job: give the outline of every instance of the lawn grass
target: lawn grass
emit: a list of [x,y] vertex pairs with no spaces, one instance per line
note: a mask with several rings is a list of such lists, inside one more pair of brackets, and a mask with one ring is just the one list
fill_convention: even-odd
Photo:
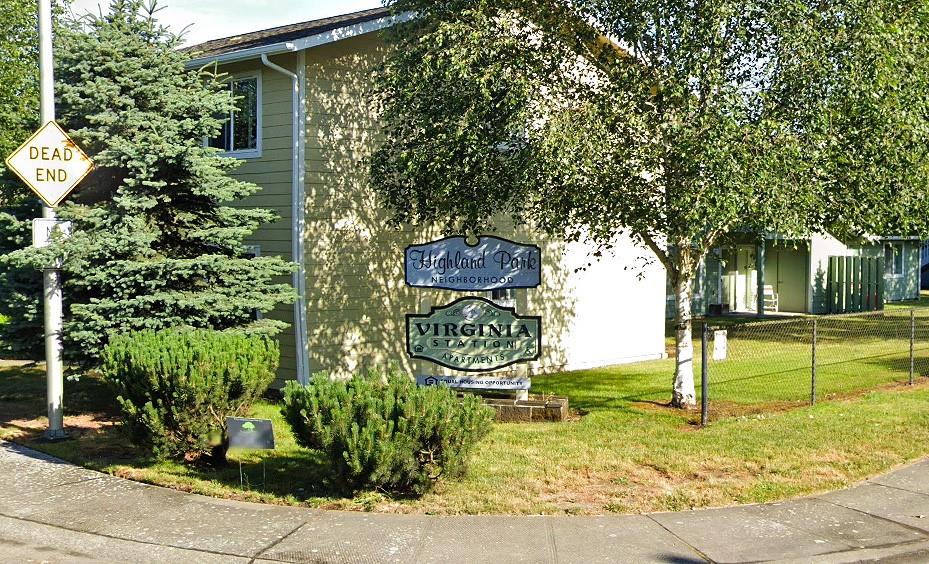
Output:
[[[885,385],[908,382],[910,377],[910,311],[915,310],[914,372],[916,377],[929,375],[929,294],[923,293],[921,300],[888,304],[884,311],[836,316],[770,316],[762,321],[750,316],[729,316],[700,319],[695,322],[695,328],[706,322],[712,331],[721,330],[727,335],[728,351],[724,360],[711,359],[709,363],[711,411],[713,403],[729,406],[714,411],[718,414],[730,413],[732,404],[753,408],[746,411],[765,411],[775,406],[801,405],[812,400],[813,324],[817,323],[816,372],[817,399],[823,400]],[[695,330],[694,340],[696,379],[700,379],[701,337],[699,330]],[[670,327],[666,335],[669,354],[673,354],[673,333]]]
[[[911,325],[908,311],[887,311],[862,315],[808,318],[731,326],[727,329],[728,349],[725,360],[711,360],[709,364],[711,400],[749,404],[771,402],[802,402],[811,400],[813,370],[813,328],[816,323],[816,378],[817,398],[822,399],[888,384],[908,382],[910,377],[910,341]],[[929,373],[929,317],[921,315],[916,318],[916,340],[914,344],[914,376]]]
[[[929,454],[929,378],[921,378],[917,386],[893,385],[876,391],[844,397],[810,407],[725,417],[702,430],[694,425],[694,415],[666,408],[674,361],[663,361],[533,378],[533,391],[567,396],[579,416],[566,423],[498,424],[475,452],[468,477],[459,482],[441,483],[435,492],[418,499],[392,499],[374,491],[344,499],[328,485],[325,462],[320,454],[297,446],[276,405],[265,401],[255,407],[253,416],[273,419],[278,449],[272,452],[230,453],[231,465],[221,470],[148,460],[128,443],[114,423],[113,406],[105,387],[93,377],[66,383],[67,424],[74,439],[52,444],[38,440],[44,423],[44,378],[41,368],[0,368],[0,437],[15,440],[64,459],[119,476],[218,497],[327,508],[446,514],[571,514],[634,513],[771,501],[841,487]],[[239,461],[253,486],[239,487]],[[266,467],[267,482],[261,486],[262,464]]]

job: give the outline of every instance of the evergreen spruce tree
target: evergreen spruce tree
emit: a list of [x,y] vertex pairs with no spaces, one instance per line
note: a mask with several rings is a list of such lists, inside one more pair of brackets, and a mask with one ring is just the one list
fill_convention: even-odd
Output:
[[[42,361],[44,357],[44,331],[41,299],[42,289],[42,272],[31,266],[0,261],[0,314],[4,318],[0,326],[0,357]],[[41,216],[41,207],[38,199],[30,194],[23,194],[23,187],[10,177],[12,173],[3,172],[3,200],[0,206],[0,255],[5,255],[32,245],[32,219]]]
[[[31,219],[40,215],[40,201],[4,166],[4,159],[21,144],[39,124],[38,92],[37,3],[33,0],[0,0],[0,106],[0,256],[31,245]],[[40,306],[42,282],[41,273],[30,266],[24,267],[0,263],[0,314],[5,318],[0,325],[0,355],[7,357],[38,359],[44,355],[42,317]]]
[[154,2],[146,7],[140,0],[112,0],[107,16],[86,16],[61,32],[57,40],[58,120],[95,162],[97,169],[59,211],[60,217],[73,222],[73,236],[45,250],[24,250],[17,257],[37,263],[57,252],[64,257],[66,316],[64,334],[66,359],[82,369],[96,366],[109,336],[126,331],[184,326],[267,334],[277,334],[285,324],[255,315],[293,299],[293,289],[279,278],[292,272],[291,265],[279,257],[246,257],[243,240],[263,224],[276,219],[270,210],[230,206],[259,190],[258,186],[229,177],[238,161],[220,156],[218,150],[204,146],[203,140],[217,135],[236,104],[223,77],[205,70],[186,70],[188,56],[178,50],[181,39],[156,22]]

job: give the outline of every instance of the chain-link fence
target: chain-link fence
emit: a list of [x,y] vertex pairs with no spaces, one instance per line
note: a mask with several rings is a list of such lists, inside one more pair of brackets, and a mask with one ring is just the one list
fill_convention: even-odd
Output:
[[864,313],[755,322],[721,328],[704,325],[703,423],[724,417],[762,413],[854,395],[863,391],[899,384],[912,384],[929,375],[929,310],[888,310]]

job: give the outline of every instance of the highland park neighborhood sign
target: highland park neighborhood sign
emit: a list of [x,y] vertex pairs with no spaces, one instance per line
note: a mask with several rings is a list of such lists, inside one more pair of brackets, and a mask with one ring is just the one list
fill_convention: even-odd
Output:
[[408,247],[405,253],[405,273],[407,285],[414,287],[431,288],[464,291],[488,291],[498,289],[532,288],[539,287],[541,280],[541,250],[538,246],[521,244],[501,238],[490,236],[480,237],[476,245],[469,245],[465,237],[458,236]]
[[93,163],[56,122],[50,121],[43,126],[11,155],[6,161],[7,166],[21,178],[43,201],[49,207],[57,207],[93,168]]
[[465,297],[442,307],[433,308],[429,314],[410,314],[406,315],[407,349],[411,358],[428,360],[445,367],[468,372],[484,372],[496,370],[517,363],[533,361],[539,358],[541,346],[541,316],[519,316],[513,308],[502,307],[486,299],[477,297]]

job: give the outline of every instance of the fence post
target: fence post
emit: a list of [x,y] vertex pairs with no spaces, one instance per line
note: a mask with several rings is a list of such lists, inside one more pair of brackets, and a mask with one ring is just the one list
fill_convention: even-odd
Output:
[[709,386],[708,379],[708,338],[709,332],[707,322],[702,323],[702,347],[701,370],[701,426],[706,426],[708,423],[708,390]]
[[910,314],[910,347],[909,351],[910,355],[909,378],[909,385],[914,385],[915,369],[915,309],[911,309]]
[[815,405],[817,392],[817,347],[818,325],[818,318],[813,318],[812,343],[812,351],[811,374],[811,405]]

